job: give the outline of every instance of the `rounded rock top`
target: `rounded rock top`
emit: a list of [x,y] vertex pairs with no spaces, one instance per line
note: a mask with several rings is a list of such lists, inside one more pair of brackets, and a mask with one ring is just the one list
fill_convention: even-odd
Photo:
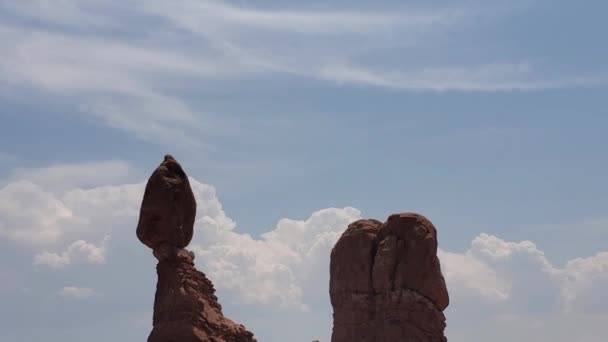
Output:
[[193,229],[196,212],[196,201],[187,176],[181,166],[173,156],[166,154],[161,163],[154,171],[147,182],[142,202],[136,233],[139,240],[152,249],[158,249],[162,243],[178,248],[185,248],[190,242],[193,235]]

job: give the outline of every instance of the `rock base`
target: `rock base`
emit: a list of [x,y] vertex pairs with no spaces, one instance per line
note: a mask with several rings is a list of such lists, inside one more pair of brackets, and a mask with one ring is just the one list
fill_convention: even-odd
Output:
[[157,267],[158,280],[154,306],[153,329],[147,342],[255,342],[252,333],[246,330],[244,326],[236,323],[224,317],[212,283],[202,272],[197,271],[194,265],[194,254],[184,249],[177,249],[165,248],[161,251],[155,251],[155,256],[160,257]]

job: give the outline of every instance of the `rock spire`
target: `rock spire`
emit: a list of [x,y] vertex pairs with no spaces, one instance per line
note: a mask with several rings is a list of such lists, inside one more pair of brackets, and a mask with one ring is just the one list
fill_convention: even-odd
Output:
[[211,281],[194,267],[194,253],[185,249],[193,237],[193,230],[196,213],[196,201],[187,176],[178,162],[171,155],[166,155],[163,161],[150,177],[145,189],[136,234],[140,241],[153,250],[154,256],[158,259],[157,270],[158,279],[154,304],[153,329],[148,338],[148,342],[255,342],[253,335],[242,325],[238,324],[223,316],[222,309],[215,294],[215,290]]
[[449,297],[437,254],[437,231],[433,224],[424,216],[413,213],[392,214],[385,223],[373,219],[357,221],[349,225],[332,250],[330,266],[330,297],[334,312],[332,342],[447,342],[444,332],[446,324],[443,312],[449,304]]

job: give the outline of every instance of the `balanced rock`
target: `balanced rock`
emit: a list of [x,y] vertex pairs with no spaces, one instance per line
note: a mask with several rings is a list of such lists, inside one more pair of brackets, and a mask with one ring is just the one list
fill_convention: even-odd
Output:
[[177,161],[168,154],[151,176],[146,186],[137,229],[137,235],[140,241],[152,249],[154,256],[158,259],[157,270],[158,280],[154,304],[153,329],[148,338],[148,342],[255,342],[253,335],[243,325],[238,324],[223,316],[222,309],[215,294],[215,289],[211,281],[194,267],[194,253],[183,248],[192,240],[194,220],[196,212],[196,202],[185,173]]
[[375,220],[360,220],[350,224],[332,250],[330,265],[330,297],[334,312],[333,316],[334,322],[332,337],[332,342],[396,342],[400,341],[417,342],[447,342],[444,332],[446,324],[443,312],[449,304],[449,297],[437,254],[437,232],[432,223],[422,215],[412,213],[392,214],[385,223]]
[[172,156],[166,155],[163,161],[151,175],[146,186],[140,211],[140,215],[136,233],[141,242],[153,249],[164,243],[180,248],[186,247],[191,241],[193,234],[193,228],[196,211],[196,202],[190,186],[188,178],[181,166]]

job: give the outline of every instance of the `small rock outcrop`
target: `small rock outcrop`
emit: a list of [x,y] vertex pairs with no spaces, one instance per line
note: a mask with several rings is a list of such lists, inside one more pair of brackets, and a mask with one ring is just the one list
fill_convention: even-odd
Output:
[[446,324],[443,312],[449,304],[449,297],[437,254],[437,230],[430,221],[422,215],[414,213],[392,214],[385,223],[375,220],[360,220],[350,224],[332,250],[330,266],[330,297],[334,312],[333,317],[334,322],[331,342],[402,342],[447,342],[444,332]]
[[255,342],[254,335],[243,326],[224,317],[212,283],[205,275],[194,268],[194,254],[184,248],[191,242],[196,211],[196,202],[187,177],[179,163],[172,156],[167,155],[148,180],[143,198],[137,230],[137,236],[141,242],[152,249],[154,256],[158,259],[157,270],[158,280],[154,304],[153,329],[148,338],[148,342]]

